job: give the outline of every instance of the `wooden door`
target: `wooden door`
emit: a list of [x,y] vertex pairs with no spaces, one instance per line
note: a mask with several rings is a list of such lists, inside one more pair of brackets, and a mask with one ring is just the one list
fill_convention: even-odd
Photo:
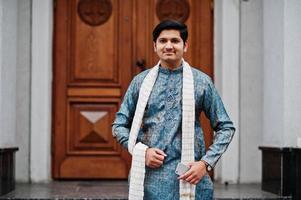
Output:
[[[111,132],[111,124],[120,105],[123,96],[133,76],[142,70],[137,66],[136,61],[144,61],[145,66],[151,66],[158,61],[153,51],[151,33],[154,26],[162,19],[167,17],[183,20],[189,27],[189,48],[186,58],[191,64],[198,67],[211,76],[213,75],[212,58],[212,19],[211,0],[79,0],[55,0],[54,36],[53,108],[52,163],[52,173],[54,179],[94,179],[105,178],[114,179],[127,178],[130,165],[130,156],[113,138]],[[211,142],[210,130],[206,121],[206,140]]]

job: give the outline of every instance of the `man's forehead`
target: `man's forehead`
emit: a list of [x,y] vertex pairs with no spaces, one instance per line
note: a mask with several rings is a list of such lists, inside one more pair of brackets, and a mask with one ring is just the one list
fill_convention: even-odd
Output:
[[169,37],[176,38],[180,38],[181,36],[180,37],[180,32],[179,30],[169,29],[167,30],[163,30],[160,34],[158,38],[168,37],[171,38]]

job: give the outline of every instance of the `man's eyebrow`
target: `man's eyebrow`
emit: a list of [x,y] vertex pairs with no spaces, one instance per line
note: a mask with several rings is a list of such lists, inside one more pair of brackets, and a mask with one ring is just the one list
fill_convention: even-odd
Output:
[[180,39],[182,37],[160,37],[157,39]]

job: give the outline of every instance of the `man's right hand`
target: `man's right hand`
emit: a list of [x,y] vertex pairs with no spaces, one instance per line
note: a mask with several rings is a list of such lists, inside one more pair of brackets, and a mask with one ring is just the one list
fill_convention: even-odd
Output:
[[146,158],[145,163],[146,161],[146,166],[150,167],[151,168],[156,168],[160,167],[163,163],[164,160],[167,155],[161,150],[157,148],[148,148],[146,151]]

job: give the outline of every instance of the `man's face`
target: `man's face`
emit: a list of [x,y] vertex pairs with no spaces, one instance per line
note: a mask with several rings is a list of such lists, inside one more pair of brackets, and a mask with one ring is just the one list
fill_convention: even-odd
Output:
[[179,66],[183,57],[184,52],[188,51],[187,50],[187,43],[184,43],[181,37],[180,36],[180,32],[177,30],[163,30],[160,34],[155,43],[154,44],[154,49],[160,59],[161,63],[163,67],[175,68]]

